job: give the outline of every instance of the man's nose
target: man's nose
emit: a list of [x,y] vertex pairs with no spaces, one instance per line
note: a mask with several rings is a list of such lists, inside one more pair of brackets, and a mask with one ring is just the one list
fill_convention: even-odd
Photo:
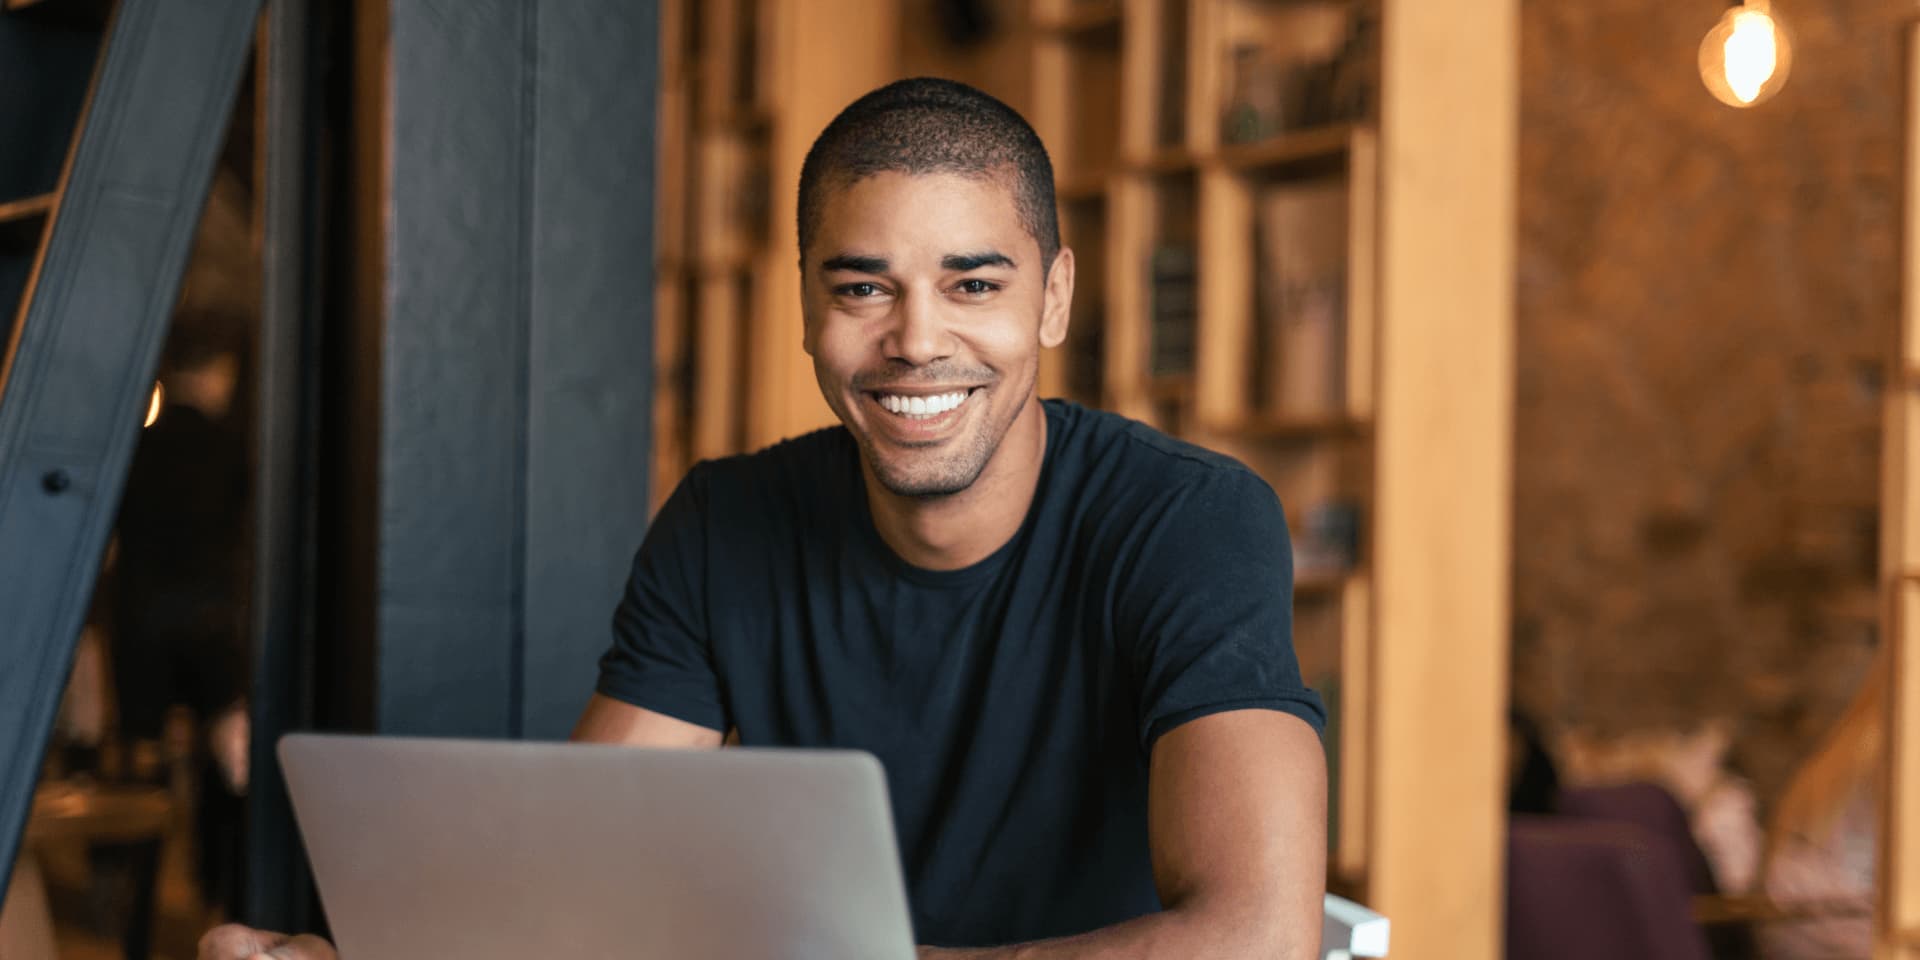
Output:
[[955,349],[954,342],[937,298],[932,291],[910,286],[896,304],[892,323],[883,346],[888,357],[915,366],[922,366],[951,356]]

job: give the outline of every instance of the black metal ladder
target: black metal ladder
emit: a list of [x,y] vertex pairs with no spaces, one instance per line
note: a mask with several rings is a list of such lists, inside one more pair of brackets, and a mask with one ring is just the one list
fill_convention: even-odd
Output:
[[49,733],[147,403],[157,359],[251,43],[260,0],[0,0],[0,334],[5,337],[0,359],[0,898],[4,898]]

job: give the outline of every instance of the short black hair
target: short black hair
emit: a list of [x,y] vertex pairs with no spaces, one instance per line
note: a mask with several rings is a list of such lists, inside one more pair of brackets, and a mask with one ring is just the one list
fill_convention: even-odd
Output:
[[863,95],[839,113],[813,143],[803,163],[798,189],[797,222],[799,247],[803,259],[818,225],[826,193],[879,172],[949,173],[972,177],[1009,176],[1019,219],[1041,249],[1042,270],[1049,268],[1060,246],[1052,164],[1038,135],[1019,113],[999,100],[969,85],[946,79],[925,77],[897,81]]

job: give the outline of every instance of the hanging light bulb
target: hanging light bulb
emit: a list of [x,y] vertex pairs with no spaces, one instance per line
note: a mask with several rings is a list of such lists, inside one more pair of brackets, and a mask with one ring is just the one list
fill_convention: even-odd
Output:
[[156,381],[150,399],[149,407],[144,421],[143,428],[150,427],[158,420],[164,405],[164,390],[160,382]]
[[1772,12],[1770,0],[1745,0],[1732,6],[1702,41],[1698,59],[1702,80],[1713,95],[1730,106],[1741,108],[1752,107],[1770,98],[1785,84],[1791,63],[1791,46],[1787,33]]

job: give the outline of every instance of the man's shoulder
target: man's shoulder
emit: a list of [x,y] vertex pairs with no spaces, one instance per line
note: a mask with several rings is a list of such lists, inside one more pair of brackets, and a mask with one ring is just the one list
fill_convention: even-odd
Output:
[[1236,458],[1169,435],[1149,425],[1115,413],[1087,408],[1067,401],[1048,400],[1050,424],[1064,433],[1059,451],[1074,474],[1074,484],[1092,490],[1100,490],[1125,500],[1162,499],[1202,486],[1271,493],[1271,489],[1257,473]]
[[850,459],[854,454],[853,441],[844,428],[836,425],[777,442],[760,450],[698,461],[680,483],[701,501],[726,503],[730,513],[794,509],[846,491]]

